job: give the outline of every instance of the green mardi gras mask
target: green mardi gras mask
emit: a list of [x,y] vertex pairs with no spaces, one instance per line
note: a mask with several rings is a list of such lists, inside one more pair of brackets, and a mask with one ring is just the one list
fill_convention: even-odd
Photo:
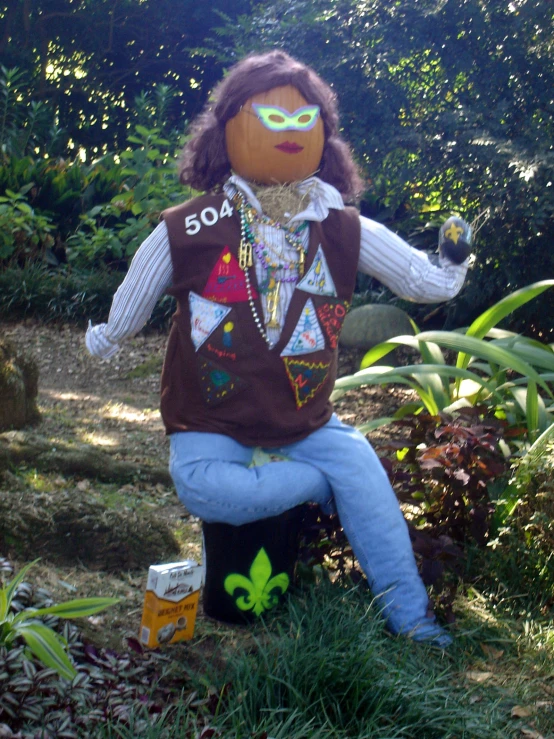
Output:
[[268,129],[275,132],[287,131],[291,130],[300,131],[309,131],[314,127],[320,114],[320,107],[316,105],[303,106],[291,113],[287,110],[281,107],[253,103],[252,106],[260,122]]

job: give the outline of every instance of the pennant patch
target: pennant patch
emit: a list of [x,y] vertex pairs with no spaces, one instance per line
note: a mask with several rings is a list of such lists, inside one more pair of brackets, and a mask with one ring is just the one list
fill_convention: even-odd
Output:
[[299,320],[288,343],[281,353],[281,356],[286,356],[306,354],[315,352],[325,348],[325,339],[318,320],[312,299],[308,299],[303,309]]
[[232,309],[203,298],[197,294],[191,291],[189,294],[189,301],[191,328],[191,336],[196,352]]
[[210,406],[214,406],[231,397],[246,388],[248,384],[233,373],[209,360],[199,357],[199,371],[198,375],[202,393],[206,405]]
[[249,353],[249,347],[242,339],[235,311],[232,308],[231,311],[209,337],[203,345],[202,350],[203,354],[210,354],[214,359],[233,362],[236,361],[238,354],[242,357]]
[[301,281],[297,284],[297,288],[313,294],[337,297],[335,285],[322,249],[321,245],[319,245],[315,258],[310,268]]
[[[202,295],[205,299],[212,300],[222,303],[226,303],[243,302],[248,300],[248,295],[244,273],[241,269],[236,258],[230,251],[228,246],[226,246],[220,256],[208,279]],[[257,297],[256,291],[252,287],[252,293],[253,299]]]
[[309,401],[319,390],[324,384],[327,378],[330,362],[311,362],[284,357],[283,359],[288,377],[295,395],[297,409],[299,409]]
[[335,349],[338,344],[338,340],[347,311],[348,303],[344,301],[322,303],[317,309],[317,313],[320,323],[323,327],[328,337],[330,348]]

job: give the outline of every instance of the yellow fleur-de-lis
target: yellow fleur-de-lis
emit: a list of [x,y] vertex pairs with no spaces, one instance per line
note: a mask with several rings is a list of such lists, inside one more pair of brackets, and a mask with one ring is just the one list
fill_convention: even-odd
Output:
[[263,546],[257,554],[249,571],[250,579],[238,573],[233,573],[227,576],[224,582],[224,588],[233,598],[237,590],[246,591],[246,595],[240,594],[235,599],[237,607],[243,611],[251,610],[257,616],[277,605],[279,596],[287,591],[289,584],[289,576],[285,573],[280,573],[272,577],[272,565]]
[[464,229],[461,227],[453,223],[445,232],[445,236],[456,244],[459,238],[463,233]]

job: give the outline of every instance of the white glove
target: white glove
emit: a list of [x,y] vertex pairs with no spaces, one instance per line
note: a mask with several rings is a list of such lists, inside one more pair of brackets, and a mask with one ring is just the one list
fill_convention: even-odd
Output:
[[86,347],[90,354],[105,359],[109,359],[119,351],[120,347],[117,343],[112,343],[105,335],[105,329],[107,324],[100,324],[93,327],[90,320],[85,339]]

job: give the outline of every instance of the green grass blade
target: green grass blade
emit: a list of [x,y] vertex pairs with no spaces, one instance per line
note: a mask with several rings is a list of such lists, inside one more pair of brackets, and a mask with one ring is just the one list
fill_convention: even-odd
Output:
[[549,347],[544,345],[540,348],[535,345],[517,341],[511,348],[511,351],[522,359],[535,367],[542,369],[547,369],[554,373],[554,354]]
[[[356,374],[340,378],[335,385],[343,389],[353,389],[367,385],[400,383],[406,385],[406,378],[411,378],[422,384],[425,377],[436,375],[449,380],[453,378],[471,380],[478,384],[500,402],[503,398],[498,394],[496,386],[472,371],[448,365],[422,365],[408,365],[396,368],[384,367],[371,367]],[[455,398],[449,397],[447,405]]]
[[532,462],[539,460],[544,453],[551,442],[554,442],[554,423],[543,432],[531,446],[524,457],[531,459]]
[[529,438],[532,442],[537,438],[540,424],[539,417],[539,398],[536,383],[530,380],[527,387],[526,404],[526,418]]
[[[536,297],[554,285],[554,280],[547,280],[535,283],[518,290],[505,297],[483,313],[468,327],[466,334],[467,336],[482,339],[504,318],[515,310]],[[462,351],[457,360],[457,366],[466,368],[470,358]]]
[[363,357],[360,365],[360,369],[364,369],[369,367],[384,357],[400,345],[392,342],[383,342],[370,349]]
[[20,583],[23,582],[27,573],[39,560],[38,558],[32,562],[24,566],[14,578],[10,582],[6,588],[4,589],[6,598],[5,605],[6,611],[1,619],[5,618],[16,590]]
[[377,419],[374,419],[355,428],[364,435],[373,431],[385,425],[392,423],[395,419],[392,417],[381,417]]
[[504,318],[515,310],[536,297],[554,285],[554,280],[545,280],[531,284],[514,292],[502,299],[483,313],[471,324],[465,335],[482,338],[498,323]]
[[536,382],[551,396],[551,391],[534,368],[515,353],[494,345],[495,344],[470,336],[442,331],[430,331],[420,334],[419,339],[434,342],[441,346],[467,355],[467,363],[460,365],[459,361],[456,366],[460,368],[465,368],[471,356],[486,360],[501,367],[511,369],[524,376],[528,377]]
[[22,621],[31,618],[37,618],[46,615],[56,614],[59,617],[68,619],[86,617],[96,613],[118,603],[120,599],[114,598],[98,597],[96,598],[77,599],[45,608],[29,611],[23,611],[15,617],[14,622]]
[[16,631],[23,638],[31,650],[40,661],[46,666],[56,670],[63,677],[71,681],[77,674],[77,672],[71,663],[63,648],[61,641],[51,629],[42,624],[28,623],[30,624],[18,624]]
[[9,607],[7,597],[7,589],[3,587],[0,591],[0,624],[5,620],[9,610]]

